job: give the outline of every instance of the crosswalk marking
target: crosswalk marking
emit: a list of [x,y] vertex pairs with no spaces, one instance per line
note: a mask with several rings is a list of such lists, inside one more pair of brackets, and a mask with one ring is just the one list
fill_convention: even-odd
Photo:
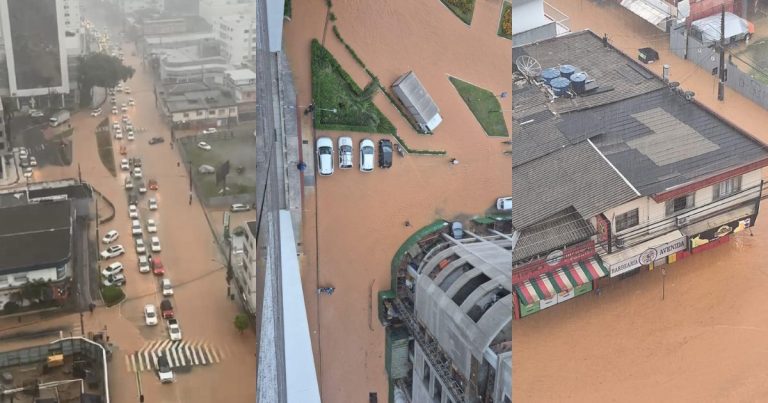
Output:
[[225,358],[224,349],[216,347],[205,340],[193,340],[173,341],[166,339],[145,342],[144,346],[139,350],[133,353],[126,355],[126,367],[129,372],[136,372],[153,371],[157,368],[158,357],[163,356],[167,358],[170,368],[176,368],[203,365],[207,366],[212,364],[219,363]]

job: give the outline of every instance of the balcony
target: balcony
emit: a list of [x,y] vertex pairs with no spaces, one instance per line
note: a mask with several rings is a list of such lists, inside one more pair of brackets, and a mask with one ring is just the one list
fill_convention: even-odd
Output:
[[546,2],[544,2],[544,11],[545,17],[552,21],[556,23],[557,27],[557,36],[561,36],[570,32],[570,29],[567,24],[569,17],[565,14],[553,6]]

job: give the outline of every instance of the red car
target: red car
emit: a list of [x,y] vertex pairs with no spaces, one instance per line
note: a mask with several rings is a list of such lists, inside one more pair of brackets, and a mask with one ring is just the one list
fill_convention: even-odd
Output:
[[151,269],[152,269],[154,275],[156,275],[160,276],[164,275],[164,267],[159,257],[152,257],[150,256],[149,260]]
[[160,306],[161,314],[164,320],[165,319],[170,319],[175,317],[175,315],[171,302],[167,299],[163,299],[161,302]]
[[158,184],[157,180],[153,179],[150,179],[148,183],[148,188],[151,190],[158,190]]

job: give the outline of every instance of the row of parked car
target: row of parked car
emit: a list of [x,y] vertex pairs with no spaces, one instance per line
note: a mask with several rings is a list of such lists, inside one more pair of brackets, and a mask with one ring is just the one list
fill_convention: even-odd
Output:
[[[319,174],[323,176],[328,176],[334,173],[334,141],[329,137],[319,137],[316,143],[317,165]],[[354,155],[353,140],[349,137],[339,137],[338,142],[338,167],[341,169],[349,169],[354,166],[353,155]],[[374,168],[374,158],[375,150],[373,141],[367,138],[360,141],[359,146],[359,169],[363,172],[371,172]],[[392,166],[393,154],[393,145],[391,141],[387,139],[380,139],[378,145],[378,164],[380,168],[389,168]]]

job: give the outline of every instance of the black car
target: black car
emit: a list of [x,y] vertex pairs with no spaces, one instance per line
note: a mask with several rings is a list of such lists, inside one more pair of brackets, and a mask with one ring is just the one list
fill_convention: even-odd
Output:
[[164,138],[162,137],[154,137],[149,140],[149,144],[152,145],[162,143],[164,142]]
[[392,166],[393,154],[393,146],[391,141],[387,139],[379,140],[379,168],[389,168]]

